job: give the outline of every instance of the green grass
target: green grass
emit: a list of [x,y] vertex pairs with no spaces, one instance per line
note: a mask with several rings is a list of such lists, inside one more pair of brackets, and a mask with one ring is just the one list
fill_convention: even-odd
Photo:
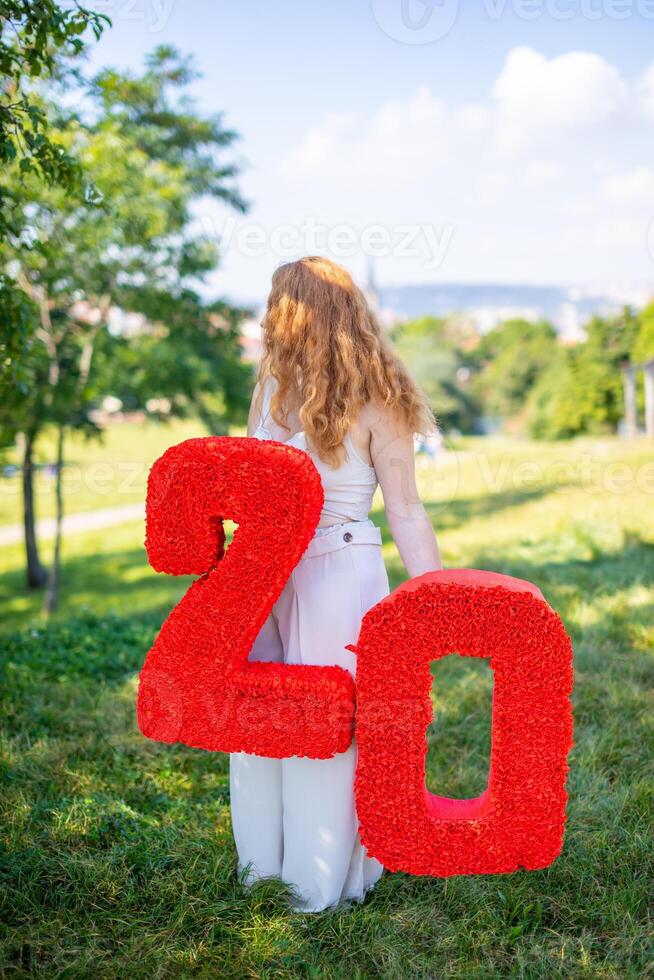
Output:
[[[651,851],[654,652],[654,472],[649,445],[608,440],[559,446],[465,440],[444,466],[421,473],[422,490],[442,544],[446,564],[489,568],[533,580],[560,614],[573,638],[576,660],[575,700],[576,744],[571,757],[569,821],[563,855],[545,872],[439,880],[387,874],[362,906],[307,917],[289,912],[281,885],[266,883],[245,896],[235,875],[235,857],[230,828],[226,756],[149,743],[137,733],[134,718],[136,675],[161,620],[186,584],[149,571],[142,547],[143,529],[138,524],[70,537],[66,542],[62,609],[48,626],[38,618],[39,600],[23,591],[20,548],[4,549],[0,600],[8,630],[3,639],[0,853],[0,974],[48,977],[589,977],[652,977],[654,952],[648,906],[653,884]],[[435,722],[429,731],[428,784],[434,792],[465,797],[480,791],[487,779],[491,678],[487,665],[451,656],[435,668]],[[399,584],[403,572],[379,509],[391,584]]]
[[[177,421],[159,425],[145,421],[110,425],[99,438],[88,439],[78,433],[70,433],[66,444],[64,482],[67,513],[76,513],[137,503],[144,498],[147,476],[151,464],[169,446],[189,437],[207,435],[197,421]],[[36,516],[46,518],[55,515],[54,479],[42,467],[53,462],[56,457],[53,433],[47,433],[37,444],[35,488]],[[0,526],[20,523],[22,519],[19,478],[0,477]],[[17,463],[20,459],[14,450],[2,456],[3,465]]]

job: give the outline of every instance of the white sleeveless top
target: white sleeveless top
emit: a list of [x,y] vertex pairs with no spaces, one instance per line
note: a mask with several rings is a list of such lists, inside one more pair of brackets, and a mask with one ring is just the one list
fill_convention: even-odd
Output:
[[[302,450],[310,456],[321,478],[324,494],[324,503],[318,524],[331,523],[343,523],[349,521],[362,521],[367,519],[378,482],[374,467],[365,462],[357,452],[348,433],[344,438],[343,444],[346,451],[346,459],[337,467],[331,466],[308,448],[306,434],[301,430],[284,442]],[[252,437],[267,440],[273,438],[266,427],[266,423],[270,414],[270,403],[272,398],[274,379],[268,377],[264,383],[261,419]]]

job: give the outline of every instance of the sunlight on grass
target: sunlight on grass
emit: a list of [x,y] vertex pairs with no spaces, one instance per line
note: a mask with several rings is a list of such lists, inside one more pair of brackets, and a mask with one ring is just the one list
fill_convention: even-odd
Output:
[[[168,448],[188,438],[207,435],[198,421],[175,420],[166,425],[150,422],[110,424],[100,438],[88,439],[78,432],[69,433],[64,476],[65,511],[69,514],[136,503],[144,499],[148,472],[153,462]],[[20,482],[17,475],[11,478],[0,477],[0,525],[21,523]],[[52,476],[38,468],[35,483],[36,510],[38,518],[54,516],[54,489]],[[46,433],[46,437],[38,443],[36,465],[52,463],[55,457],[54,435]],[[7,461],[17,463],[18,459],[13,451],[6,454]]]
[[[43,976],[395,977],[646,977],[651,960],[648,912],[653,786],[650,746],[654,735],[650,693],[654,687],[654,508],[644,475],[652,457],[645,443],[610,440],[546,446],[500,440],[463,440],[432,470],[421,467],[419,480],[448,565],[493,569],[535,582],[566,623],[575,647],[575,744],[570,761],[568,822],[563,856],[542,872],[438,880],[387,873],[364,905],[311,917],[291,914],[283,885],[268,881],[245,895],[238,880],[231,832],[227,756],[149,742],[138,733],[135,716],[137,673],[165,615],[191,581],[157,574],[148,567],[140,522],[68,537],[64,544],[62,608],[47,626],[39,617],[40,597],[23,589],[21,548],[2,549],[2,728],[0,732],[0,844],[3,849],[0,930],[0,973]],[[458,797],[479,795],[488,779],[492,674],[486,662],[451,655],[434,666],[434,722],[428,730],[427,783],[434,793]],[[377,496],[372,517],[382,530],[385,558],[393,587],[405,578]],[[147,453],[159,455],[166,430],[158,430]],[[612,485],[612,468],[621,463],[628,479]],[[144,453],[135,436],[128,453]]]

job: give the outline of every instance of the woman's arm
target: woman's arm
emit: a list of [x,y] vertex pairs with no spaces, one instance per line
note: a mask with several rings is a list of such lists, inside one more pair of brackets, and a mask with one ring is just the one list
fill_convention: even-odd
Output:
[[415,473],[415,457],[412,433],[406,431],[388,411],[379,411],[371,425],[370,453],[381,488],[388,522],[391,533],[410,578],[442,568],[437,540],[427,513],[419,497]]

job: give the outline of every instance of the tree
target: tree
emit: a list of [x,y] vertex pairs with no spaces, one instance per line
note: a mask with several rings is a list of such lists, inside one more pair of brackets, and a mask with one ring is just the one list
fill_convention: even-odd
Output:
[[475,391],[481,399],[488,414],[505,419],[514,418],[525,408],[528,396],[539,377],[557,358],[558,353],[556,332],[551,324],[544,321],[532,322],[522,319],[513,319],[500,324],[484,336],[477,352],[479,371],[475,384]]
[[[236,325],[238,315],[226,303],[205,307],[194,288],[217,263],[216,244],[192,232],[192,206],[201,194],[213,195],[241,209],[245,206],[233,184],[236,168],[222,162],[222,151],[233,143],[234,134],[221,128],[219,119],[198,116],[183,95],[192,75],[187,64],[171,49],[159,49],[150,59],[142,77],[105,72],[92,83],[89,93],[98,113],[90,124],[75,114],[59,119],[57,140],[75,155],[97,189],[92,201],[80,202],[58,186],[45,186],[32,174],[10,173],[7,179],[24,216],[20,235],[11,235],[2,250],[5,268],[37,312],[31,349],[29,389],[7,406],[29,437],[24,439],[24,472],[31,473],[33,445],[45,425],[54,424],[58,432],[57,493],[58,529],[47,600],[50,610],[57,604],[61,518],[61,478],[66,430],[72,426],[92,428],[89,412],[100,391],[98,381],[113,377],[106,360],[98,367],[95,354],[112,349],[108,328],[110,311],[115,307],[142,314],[146,328],[133,347],[169,365],[168,379],[184,368],[186,388],[193,394],[192,373],[201,365],[202,351],[219,350],[222,371],[211,378],[213,387],[224,395],[225,411],[245,401],[245,392],[236,390],[232,380],[241,370]],[[38,556],[28,552],[28,581],[39,584]],[[29,484],[24,484],[26,529],[33,511]],[[215,328],[219,307],[229,328],[219,334]],[[170,92],[183,91],[179,101]],[[147,337],[155,338],[149,351]]]
[[22,410],[36,386],[42,387],[46,379],[44,368],[44,353],[35,336],[35,326],[38,314],[34,305],[22,291],[16,288],[12,280],[2,274],[0,278],[0,305],[2,320],[0,327],[9,324],[12,330],[2,329],[0,344],[0,450],[14,442],[20,432],[23,441],[22,454],[23,514],[27,580],[29,587],[40,587],[46,582],[46,571],[39,558],[35,527],[34,498],[34,447],[37,431],[28,421],[29,415]]
[[550,439],[567,438],[581,434],[594,434],[615,431],[623,413],[623,388],[621,374],[621,366],[630,359],[639,329],[639,321],[634,311],[625,307],[619,315],[612,317],[593,316],[587,327],[587,338],[581,345],[561,351],[548,370],[544,372],[534,390],[530,403],[529,432],[536,437]]
[[654,358],[654,301],[642,310],[638,318],[639,324],[634,344],[632,355],[632,359],[634,363],[646,363]]
[[[50,0],[0,0],[0,163],[4,168],[17,160],[21,173],[34,173],[49,183],[79,189],[82,173],[77,162],[51,134],[48,117],[41,101],[34,93],[34,80],[53,75],[61,66],[62,62],[79,55],[84,47],[82,35],[91,28],[97,40],[110,19],[75,2],[64,4]],[[5,186],[0,197],[0,239],[10,227],[15,233],[17,216],[11,191]]]
[[[57,185],[81,197],[91,189],[84,187],[83,173],[78,161],[53,137],[45,105],[36,88],[39,79],[56,76],[62,81],[84,49],[83,34],[90,28],[97,40],[110,19],[75,2],[62,4],[51,0],[0,0],[0,164],[3,171],[9,169],[19,176],[32,174],[51,185]],[[0,273],[0,404],[5,405],[22,383],[27,371],[25,364],[31,357],[33,317],[23,294],[17,291],[11,277]],[[20,180],[4,181],[0,189],[0,244],[11,234],[15,237],[21,233],[24,213],[14,191],[20,187]]]
[[466,385],[470,374],[470,350],[474,349],[476,339],[456,321],[429,317],[396,326],[392,335],[394,345],[427,396],[440,425],[446,429],[455,428],[461,431],[470,431],[479,413],[479,407]]
[[211,434],[226,434],[232,421],[246,419],[249,393],[252,385],[252,369],[240,359],[240,323],[244,312],[220,301],[207,304],[191,289],[177,296],[159,295],[160,307],[155,312],[154,296],[149,301],[149,319],[141,330],[129,337],[106,337],[104,388],[117,397],[128,410],[144,410],[156,416],[160,413],[164,418],[198,416]]

